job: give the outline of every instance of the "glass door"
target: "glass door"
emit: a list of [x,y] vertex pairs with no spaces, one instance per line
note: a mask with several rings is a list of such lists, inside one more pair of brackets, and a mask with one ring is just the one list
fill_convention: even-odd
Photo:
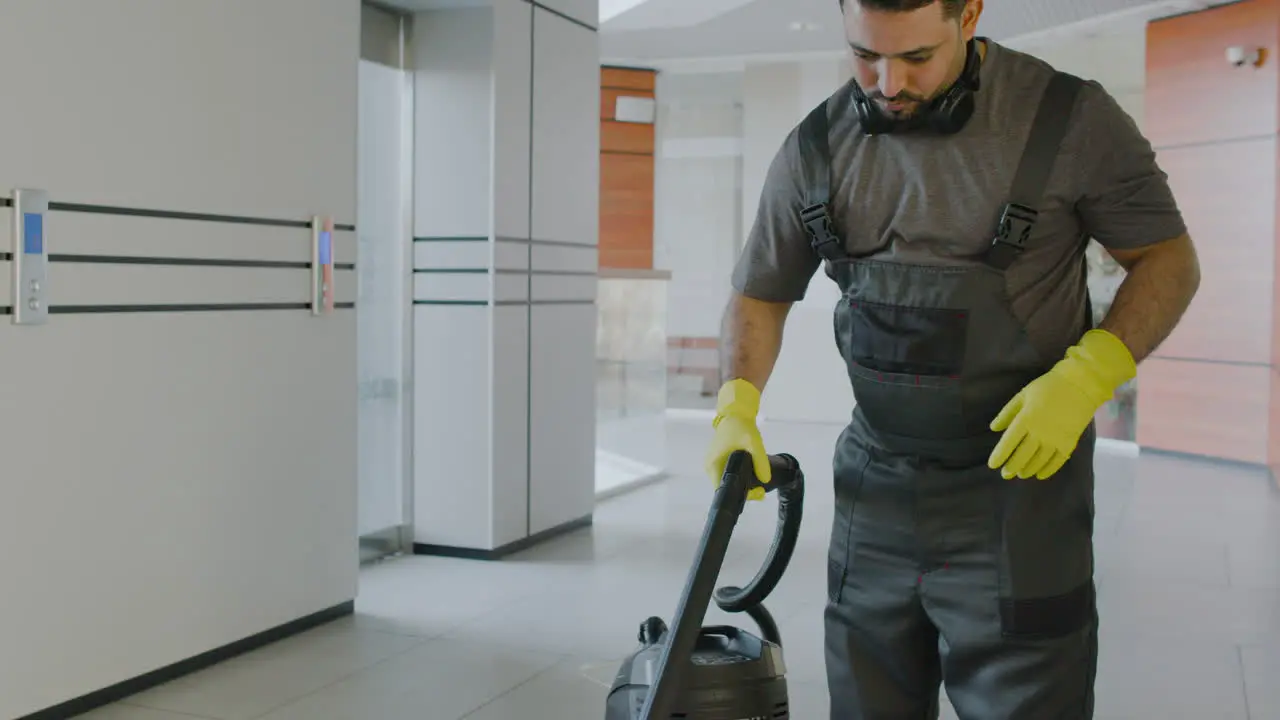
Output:
[[411,540],[409,386],[410,332],[408,272],[411,248],[411,92],[411,73],[405,69],[407,20],[367,4],[362,9],[362,57],[359,61],[357,191],[358,277],[357,324],[359,493],[358,497],[361,562],[408,550]]

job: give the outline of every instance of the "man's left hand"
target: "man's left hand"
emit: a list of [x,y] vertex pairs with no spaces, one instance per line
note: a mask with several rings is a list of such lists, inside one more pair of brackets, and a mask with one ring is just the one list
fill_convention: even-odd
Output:
[[1004,433],[989,458],[989,467],[1000,470],[1005,479],[1034,477],[1042,480],[1051,477],[1066,463],[1095,414],[1113,395],[1118,387],[1136,375],[1136,365],[1130,352],[1118,338],[1105,330],[1090,330],[1051,370],[1025,387],[1004,407],[990,425],[992,431]]

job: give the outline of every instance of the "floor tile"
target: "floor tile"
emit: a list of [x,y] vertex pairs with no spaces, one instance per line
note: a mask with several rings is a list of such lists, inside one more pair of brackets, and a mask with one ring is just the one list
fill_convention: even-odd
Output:
[[517,601],[555,579],[556,567],[513,563],[483,562],[441,557],[408,556],[391,559],[362,571],[360,592],[356,602],[356,624],[362,628],[431,638],[440,636],[463,623]]
[[182,714],[126,704],[117,704],[77,716],[76,720],[214,720],[210,718],[201,718],[188,714]]
[[[612,585],[584,582],[548,591],[506,608],[483,616],[450,632],[444,637],[457,642],[483,642],[567,654],[587,655],[604,658],[620,658],[633,649],[640,624],[648,617],[655,616],[670,621],[678,599],[680,577],[652,574],[637,569],[629,582],[610,581]],[[714,608],[707,616],[707,624],[730,619]],[[656,576],[664,581],[647,582]]]
[[789,679],[788,684],[790,712],[792,720],[826,720],[830,715],[830,708],[828,689],[825,680],[818,682],[794,682]]
[[1280,546],[1275,545],[1273,538],[1269,544],[1240,542],[1230,545],[1227,550],[1230,584],[1235,587],[1280,591]]
[[1244,691],[1244,683],[1237,647],[1227,641],[1205,642],[1167,638],[1161,640],[1110,633],[1101,637],[1097,684],[1097,719],[1102,720],[1162,719],[1167,720],[1249,720]]
[[557,655],[478,643],[437,639],[350,676],[263,716],[264,720],[456,720],[545,671],[563,658]]
[[1245,688],[1251,720],[1269,720],[1280,717],[1280,685],[1277,681],[1280,677],[1280,645],[1244,645],[1240,649],[1245,679]]
[[1257,642],[1264,638],[1280,644],[1280,591],[1167,582],[1115,576],[1098,587],[1099,611],[1104,635],[1118,633],[1127,637],[1159,639],[1177,637],[1200,641],[1219,641],[1231,644]]
[[[807,603],[803,610],[777,620],[789,680],[794,682],[820,684],[825,694],[826,684],[824,618],[825,603]],[[759,632],[752,626],[742,623],[743,627],[754,633]]]
[[[706,420],[674,421],[668,427],[669,480],[601,503],[592,526],[494,563],[417,556],[396,558],[364,570],[356,616],[164,686],[89,717],[93,720],[190,720],[190,716],[277,720],[590,720],[602,716],[605,693],[620,660],[635,648],[638,624],[652,614],[670,621],[707,516],[714,485],[701,472],[702,455],[711,434]],[[1280,717],[1280,695],[1271,684],[1280,674],[1280,493],[1255,470],[1148,453],[1132,458],[1103,449],[1097,459],[1095,543],[1102,624],[1096,720],[1258,720]],[[799,457],[807,477],[803,530],[788,571],[767,603],[782,632],[793,718],[815,720],[829,717],[823,650],[826,560],[833,508],[830,462],[838,426],[766,423],[761,427],[768,449]],[[753,576],[774,537],[776,499],[747,506],[735,529],[719,584],[743,584]],[[750,619],[711,609],[704,624],[728,623],[756,632]],[[956,720],[946,701],[943,720]]]
[[603,717],[606,701],[613,677],[619,665],[618,660],[604,660],[572,657],[564,660],[466,715],[464,720],[510,720],[514,718],[589,718],[593,720]]
[[130,704],[221,720],[251,720],[287,702],[302,697],[350,674],[406,651],[423,641],[413,637],[357,629],[350,620],[340,620],[328,625],[241,656],[129,698]]
[[1206,585],[1216,587],[1229,587],[1231,583],[1228,549],[1224,542],[1200,537],[1192,534],[1182,534],[1174,530],[1158,534],[1122,526],[1117,535],[1109,540],[1099,538],[1095,540],[1097,573],[1104,578],[1115,576],[1143,582]]
[[1203,459],[1188,458],[1151,452],[1142,454],[1137,464],[1131,495],[1124,518],[1125,528],[1141,536],[1160,539],[1189,537],[1224,545],[1241,540],[1258,540],[1280,531],[1280,495],[1269,480],[1265,469]]

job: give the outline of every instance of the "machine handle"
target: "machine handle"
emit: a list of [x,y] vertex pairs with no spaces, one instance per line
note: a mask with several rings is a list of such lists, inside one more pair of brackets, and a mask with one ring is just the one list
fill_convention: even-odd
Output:
[[[749,612],[753,608],[759,606],[776,587],[787,568],[797,544],[803,513],[804,477],[797,460],[791,454],[770,455],[772,477],[770,483],[761,483],[756,479],[749,455],[743,453],[744,457],[730,457],[730,463],[738,462],[735,471],[744,472],[752,477],[748,485],[752,487],[759,486],[778,493],[778,517],[774,538],[763,565],[745,589],[732,586],[722,587],[715,592],[715,602],[725,612],[737,613],[746,611],[755,618],[757,614]],[[758,623],[765,640],[781,645],[781,639],[772,623]]]
[[[768,455],[771,474],[770,482],[766,483],[760,481],[755,474],[753,460],[746,450],[738,450],[731,453],[726,463],[722,484],[729,481],[730,476],[741,477],[747,491],[759,487],[764,488],[767,493],[777,491],[781,493],[794,488],[797,484],[803,482],[803,476],[797,460],[792,456],[785,453]],[[745,501],[746,492],[742,496]]]
[[746,505],[748,492],[755,487],[762,487],[768,492],[778,492],[780,505],[778,529],[765,565],[745,590],[725,588],[716,600],[738,611],[746,611],[759,622],[765,635],[778,636],[776,628],[760,603],[774,588],[789,560],[797,541],[803,494],[803,474],[795,457],[783,454],[769,456],[772,476],[769,483],[761,483],[755,475],[750,453],[740,450],[730,454],[720,485],[716,490],[695,558],[673,618],[668,642],[664,645],[645,704],[639,716],[642,720],[670,720],[683,672],[692,662],[692,653],[705,618],[736,522]]

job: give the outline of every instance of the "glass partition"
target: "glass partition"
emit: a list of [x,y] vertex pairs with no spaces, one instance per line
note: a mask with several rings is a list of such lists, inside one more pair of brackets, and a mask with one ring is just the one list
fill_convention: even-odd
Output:
[[667,348],[666,309],[669,273],[664,271],[626,271],[601,268],[598,294],[597,377],[597,495],[607,495],[662,477],[666,465]]
[[[1090,241],[1087,251],[1088,287],[1093,314],[1093,326],[1098,326],[1109,310],[1126,271],[1097,243]],[[1136,442],[1136,414],[1137,380],[1133,379],[1121,386],[1110,400],[1096,414],[1095,421],[1099,438],[1128,442]]]
[[358,68],[357,213],[357,264],[358,500],[358,527],[361,559],[365,561],[406,550],[411,540],[409,507],[409,347],[408,258],[411,251],[410,177],[412,88],[411,75],[405,68],[408,19],[365,4],[362,8],[362,56]]

